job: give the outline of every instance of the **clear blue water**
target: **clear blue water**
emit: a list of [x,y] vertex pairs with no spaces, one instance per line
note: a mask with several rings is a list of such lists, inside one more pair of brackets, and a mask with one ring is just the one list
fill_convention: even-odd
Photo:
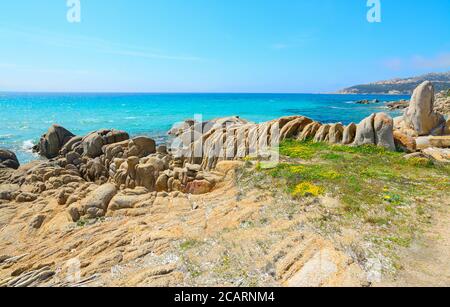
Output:
[[51,124],[56,123],[61,125],[78,135],[83,135],[91,131],[103,128],[113,128],[125,130],[133,136],[140,135],[151,136],[161,143],[166,137],[166,133],[174,123],[194,117],[194,114],[202,114],[205,120],[225,116],[238,115],[242,118],[257,122],[262,122],[288,115],[303,115],[322,122],[341,122],[345,124],[359,121],[374,112],[379,112],[383,104],[364,105],[354,104],[355,101],[365,99],[377,99],[387,101],[411,98],[407,96],[357,95],[285,94],[34,94],[0,93],[0,147],[12,150],[18,155],[19,160],[23,163],[38,158],[31,153],[30,148],[48,128]]

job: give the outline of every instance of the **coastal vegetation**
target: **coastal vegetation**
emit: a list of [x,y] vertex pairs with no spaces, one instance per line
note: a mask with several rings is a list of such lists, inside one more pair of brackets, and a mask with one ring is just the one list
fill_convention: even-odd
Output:
[[[421,158],[404,159],[404,153],[388,151],[382,148],[371,145],[353,147],[323,143],[316,143],[309,140],[305,141],[285,140],[280,146],[282,164],[270,169],[260,166],[258,174],[246,173],[246,176],[253,177],[259,188],[283,187],[284,192],[300,204],[308,200],[314,203],[314,199],[327,197],[340,200],[333,206],[314,206],[318,213],[311,221],[324,235],[333,235],[349,228],[356,229],[361,236],[361,242],[367,242],[391,261],[394,268],[401,265],[395,261],[398,248],[408,247],[414,238],[428,225],[432,211],[443,204],[443,197],[450,194],[450,166]],[[268,178],[263,180],[261,176]]]

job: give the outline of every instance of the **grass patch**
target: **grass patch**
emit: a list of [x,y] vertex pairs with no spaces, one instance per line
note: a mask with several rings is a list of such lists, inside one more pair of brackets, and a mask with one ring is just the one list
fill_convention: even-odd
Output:
[[[388,151],[383,148],[370,145],[356,147],[301,141],[287,140],[280,144],[280,153],[284,162],[271,169],[258,168],[257,174],[264,174],[272,178],[272,186],[286,186],[285,190],[296,200],[327,195],[340,200],[341,207],[323,210],[322,218],[316,219],[319,228],[336,229],[343,227],[357,228],[361,234],[365,233],[368,240],[387,249],[388,254],[397,247],[405,247],[409,245],[416,232],[428,223],[427,213],[433,204],[431,200],[425,204],[423,200],[438,196],[444,197],[450,193],[450,165],[435,164],[427,159],[404,159],[402,153]],[[262,183],[261,188],[266,189]]]
[[180,250],[182,251],[186,251],[191,249],[199,245],[200,243],[200,242],[196,240],[190,239],[185,241],[180,244]]

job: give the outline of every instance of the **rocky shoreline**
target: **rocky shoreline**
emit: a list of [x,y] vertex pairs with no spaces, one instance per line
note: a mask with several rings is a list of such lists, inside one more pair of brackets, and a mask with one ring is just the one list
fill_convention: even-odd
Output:
[[[157,147],[154,140],[146,137],[131,138],[127,132],[116,130],[99,130],[84,136],[76,136],[61,126],[53,125],[41,138],[34,150],[47,159],[20,166],[16,156],[10,151],[0,149],[0,206],[16,208],[20,206],[45,206],[50,203],[59,209],[47,209],[38,214],[26,216],[27,231],[39,231],[51,217],[56,218],[50,210],[55,210],[60,223],[67,225],[71,223],[84,224],[91,220],[115,217],[125,214],[147,214],[155,208],[166,211],[168,203],[182,210],[190,198],[212,193],[225,184],[233,175],[234,171],[243,165],[245,160],[249,158],[261,161],[270,160],[273,153],[269,150],[284,140],[312,141],[351,146],[372,145],[382,147],[389,151],[405,151],[405,159],[422,158],[441,163],[450,162],[450,122],[434,110],[434,88],[430,82],[425,82],[416,89],[404,116],[393,119],[384,113],[373,114],[359,123],[345,126],[340,123],[323,124],[302,116],[290,116],[260,124],[252,123],[238,117],[223,118],[201,123],[190,120],[168,132],[180,143],[178,147],[162,145]],[[13,266],[12,278],[2,281],[3,286],[36,285],[50,280],[56,273],[41,266],[15,267],[19,260],[16,255],[1,255],[0,263],[3,271]],[[123,260],[112,256],[104,260],[112,265]],[[0,220],[0,228],[6,227],[8,222],[6,217]],[[201,148],[200,155],[196,151],[198,144]],[[200,136],[194,137],[197,131],[201,131]]]

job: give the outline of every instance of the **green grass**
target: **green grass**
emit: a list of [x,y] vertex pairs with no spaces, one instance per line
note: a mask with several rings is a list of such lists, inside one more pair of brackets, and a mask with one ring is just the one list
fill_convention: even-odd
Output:
[[200,244],[200,242],[196,240],[186,240],[180,244],[180,250],[182,251],[186,251],[191,249],[195,247]]
[[450,165],[435,164],[427,159],[403,159],[403,153],[387,151],[383,148],[368,145],[359,147],[335,145],[302,141],[286,140],[280,146],[280,153],[284,162],[271,169],[257,168],[258,172],[265,174],[272,178],[274,184],[280,180],[286,187],[286,192],[290,193],[294,199],[317,197],[324,194],[340,200],[341,206],[323,215],[320,224],[329,227],[332,222],[348,226],[360,225],[368,231],[367,236],[370,240],[381,240],[385,246],[408,246],[417,230],[427,221],[427,206],[416,199],[450,195]]

